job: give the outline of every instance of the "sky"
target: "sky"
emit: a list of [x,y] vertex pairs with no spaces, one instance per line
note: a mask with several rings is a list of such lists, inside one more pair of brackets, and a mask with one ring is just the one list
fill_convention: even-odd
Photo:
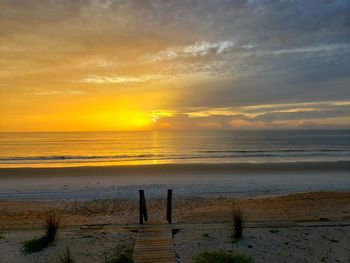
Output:
[[102,131],[125,130],[162,130],[265,129],[327,129],[350,128],[350,0],[125,0],[40,0],[34,1],[0,0],[0,131]]

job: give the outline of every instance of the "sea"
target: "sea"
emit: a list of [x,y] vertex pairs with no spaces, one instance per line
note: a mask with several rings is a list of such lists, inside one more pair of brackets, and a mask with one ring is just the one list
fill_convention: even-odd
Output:
[[254,163],[297,162],[325,162],[350,161],[350,130],[236,130],[234,131],[150,131],[116,132],[70,132],[0,133],[0,168],[19,167],[55,167],[88,166],[133,165],[144,164],[189,163]]

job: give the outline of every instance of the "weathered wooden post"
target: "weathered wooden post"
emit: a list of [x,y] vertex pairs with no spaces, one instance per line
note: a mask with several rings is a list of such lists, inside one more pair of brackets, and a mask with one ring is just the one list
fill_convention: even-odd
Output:
[[143,224],[143,220],[148,221],[148,216],[147,212],[146,201],[145,197],[144,190],[139,190],[139,220],[140,224]]
[[170,225],[172,222],[172,189],[168,189],[167,194],[167,220]]
[[142,201],[143,205],[143,215],[144,219],[147,223],[148,219],[148,217],[147,208],[145,196],[144,192],[142,189],[142,193],[143,203]]
[[144,210],[143,200],[142,196],[144,196],[144,190],[139,190],[139,223],[142,224],[143,224],[143,208]]

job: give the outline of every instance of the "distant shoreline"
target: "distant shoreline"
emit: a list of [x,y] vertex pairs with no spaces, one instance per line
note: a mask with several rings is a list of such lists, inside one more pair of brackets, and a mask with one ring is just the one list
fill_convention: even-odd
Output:
[[88,175],[94,175],[98,172],[102,172],[106,175],[132,174],[142,172],[142,174],[148,173],[155,174],[160,173],[177,174],[186,172],[190,173],[197,172],[208,174],[213,173],[237,173],[274,172],[294,172],[299,171],[308,172],[318,172],[341,171],[350,171],[350,161],[333,161],[328,162],[283,162],[261,163],[177,163],[130,165],[89,166],[55,167],[22,167],[0,168],[0,178],[9,176],[11,177],[16,176],[16,177],[36,175],[37,176],[47,176],[54,175],[65,176],[81,174]]

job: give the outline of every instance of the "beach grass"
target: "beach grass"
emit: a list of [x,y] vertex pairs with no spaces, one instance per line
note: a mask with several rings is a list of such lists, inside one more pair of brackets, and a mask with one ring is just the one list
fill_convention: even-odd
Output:
[[54,241],[56,237],[58,228],[60,223],[60,221],[55,214],[50,214],[46,219],[46,223],[45,227],[46,231],[45,237],[46,236],[48,242],[50,242],[50,243]]
[[50,214],[46,219],[45,229],[46,231],[45,237],[46,237],[48,243],[50,243],[54,241],[56,237],[60,221],[55,214]]
[[59,220],[56,216],[55,214],[51,214],[46,218],[45,227],[45,233],[42,237],[26,241],[23,242],[22,251],[25,254],[29,254],[37,252],[51,245],[54,241],[56,237],[59,225]]
[[62,263],[72,263],[76,262],[70,251],[70,249],[68,246],[65,251],[62,255],[59,256],[59,262]]
[[239,238],[240,240],[243,236],[243,231],[245,223],[245,218],[239,205],[234,205],[232,210],[233,224],[233,237],[238,240]]
[[115,248],[113,255],[109,258],[105,260],[105,263],[133,263],[132,253],[133,251],[131,246],[124,245],[120,245]]
[[37,239],[28,240],[23,242],[22,251],[25,254],[30,254],[41,251],[49,245],[46,239],[46,237],[35,238]]
[[193,260],[194,263],[255,263],[255,262],[251,257],[241,254],[234,254],[227,252],[223,250],[217,250],[219,251],[208,252],[204,252],[194,257]]
[[208,233],[204,233],[202,236],[202,237],[207,238],[211,237],[210,236]]

